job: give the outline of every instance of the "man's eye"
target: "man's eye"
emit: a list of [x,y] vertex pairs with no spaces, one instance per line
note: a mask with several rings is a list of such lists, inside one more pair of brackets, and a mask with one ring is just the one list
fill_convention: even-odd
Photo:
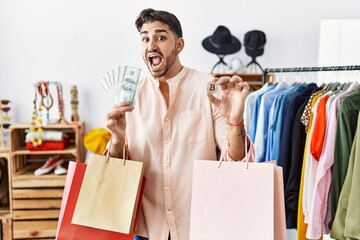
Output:
[[159,40],[161,41],[166,40],[166,37],[163,36],[159,36],[158,39]]
[[144,42],[148,42],[149,40],[150,39],[143,37],[145,38],[142,38],[143,43]]

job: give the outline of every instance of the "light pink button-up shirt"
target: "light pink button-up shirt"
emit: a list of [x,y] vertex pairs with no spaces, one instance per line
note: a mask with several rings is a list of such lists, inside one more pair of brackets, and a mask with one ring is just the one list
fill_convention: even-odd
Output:
[[141,236],[148,237],[152,240],[167,240],[170,231],[172,240],[187,240],[189,237],[191,193],[193,166],[193,159],[216,160],[216,145],[221,147],[226,135],[225,121],[218,111],[208,100],[206,86],[208,82],[212,80],[212,76],[184,67],[178,75],[168,81],[170,99],[168,109],[160,91],[158,82],[149,76],[139,83],[134,110],[126,114],[127,124],[127,139],[131,160],[144,161],[146,182],[141,212],[136,233]]

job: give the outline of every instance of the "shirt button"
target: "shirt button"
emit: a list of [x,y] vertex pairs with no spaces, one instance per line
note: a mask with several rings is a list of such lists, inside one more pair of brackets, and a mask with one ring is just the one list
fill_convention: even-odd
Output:
[[167,192],[169,189],[169,187],[168,187],[165,188]]
[[165,140],[165,144],[168,144],[169,142],[169,140]]
[[168,121],[170,119],[167,117],[165,117],[165,121]]
[[158,80],[155,80],[155,85],[159,88],[160,85]]

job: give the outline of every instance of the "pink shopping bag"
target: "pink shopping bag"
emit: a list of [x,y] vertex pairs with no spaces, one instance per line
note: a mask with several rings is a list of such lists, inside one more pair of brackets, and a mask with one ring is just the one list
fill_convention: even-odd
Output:
[[191,210],[190,233],[190,240],[208,240],[231,239],[262,240],[286,240],[286,231],[282,168],[272,163],[236,162],[203,160],[195,160],[193,171],[192,201]]

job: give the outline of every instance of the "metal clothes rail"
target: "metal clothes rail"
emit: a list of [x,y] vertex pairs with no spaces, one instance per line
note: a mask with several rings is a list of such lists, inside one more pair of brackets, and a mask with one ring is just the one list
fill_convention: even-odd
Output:
[[310,67],[302,67],[282,68],[268,68],[264,69],[262,79],[263,86],[266,82],[266,76],[268,73],[297,72],[312,72],[331,71],[352,71],[356,70],[360,71],[360,65],[348,65],[344,66],[338,66]]

